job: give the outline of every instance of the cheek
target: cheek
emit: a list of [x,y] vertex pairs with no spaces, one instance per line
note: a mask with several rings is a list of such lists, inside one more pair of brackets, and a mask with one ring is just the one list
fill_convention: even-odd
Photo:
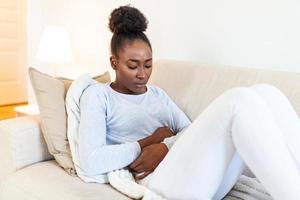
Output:
[[123,70],[120,75],[121,75],[122,79],[127,82],[129,82],[133,80],[136,74],[136,72],[132,70]]

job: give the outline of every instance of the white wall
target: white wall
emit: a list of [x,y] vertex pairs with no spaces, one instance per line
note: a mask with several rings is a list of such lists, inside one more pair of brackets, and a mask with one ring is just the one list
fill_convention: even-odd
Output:
[[195,61],[201,63],[219,64],[280,70],[300,72],[300,58],[298,54],[300,50],[300,28],[298,24],[300,20],[300,1],[294,0],[254,0],[250,1],[240,0],[194,0],[178,1],[166,0],[162,1],[156,0],[149,1],[143,0],[130,1],[112,0],[28,0],[29,14],[28,18],[29,40],[29,65],[38,65],[38,68],[45,72],[49,71],[49,66],[38,62],[35,57],[37,43],[43,26],[50,24],[63,25],[70,29],[74,56],[74,62],[67,66],[58,66],[59,75],[75,77],[82,73],[87,72],[94,74],[110,69],[109,60],[109,45],[111,34],[107,27],[109,14],[116,7],[130,3],[142,11],[149,20],[149,27],[146,33],[152,42],[154,59],[163,58]]
[[[41,5],[39,0],[27,0],[27,53],[27,66],[30,67],[34,67],[38,69],[41,69],[40,63],[36,60],[35,56],[37,49],[43,25],[42,14]],[[30,83],[29,77],[27,77],[28,85],[28,103],[35,102],[35,98],[33,90]],[[46,68],[40,70],[47,73],[49,73],[50,70]]]

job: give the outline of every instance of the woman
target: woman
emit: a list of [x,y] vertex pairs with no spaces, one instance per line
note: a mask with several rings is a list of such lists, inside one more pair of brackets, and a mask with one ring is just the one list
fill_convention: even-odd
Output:
[[299,141],[300,124],[297,115],[284,95],[275,88],[269,85],[256,85],[248,88],[244,87],[234,88],[225,92],[213,101],[192,123],[163,90],[155,86],[146,85],[152,71],[152,47],[147,37],[143,32],[147,27],[147,21],[141,12],[135,8],[127,6],[122,6],[111,13],[109,24],[110,30],[114,33],[111,42],[111,65],[117,74],[114,82],[107,84],[97,84],[90,87],[83,93],[80,102],[81,115],[79,143],[80,164],[85,176],[96,179],[111,171],[127,167],[135,174],[138,181],[156,192],[169,199],[222,199],[234,184],[242,170],[231,170],[231,165],[234,160],[240,167],[244,161],[261,181],[275,199],[300,199],[300,192],[298,188],[300,184],[299,165],[300,148]]

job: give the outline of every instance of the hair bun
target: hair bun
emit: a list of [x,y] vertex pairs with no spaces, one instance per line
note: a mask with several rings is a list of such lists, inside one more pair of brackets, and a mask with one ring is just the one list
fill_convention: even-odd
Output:
[[112,33],[117,33],[115,34],[122,33],[131,33],[142,32],[146,30],[148,22],[144,15],[137,9],[128,5],[129,6],[122,6],[113,10],[110,16],[109,23],[109,27]]

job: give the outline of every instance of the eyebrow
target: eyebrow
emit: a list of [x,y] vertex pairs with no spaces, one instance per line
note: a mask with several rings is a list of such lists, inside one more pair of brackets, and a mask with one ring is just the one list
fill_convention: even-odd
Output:
[[[129,59],[126,61],[139,62],[141,60],[133,59]],[[147,59],[146,58],[145,62],[151,61],[153,59],[151,58]]]

